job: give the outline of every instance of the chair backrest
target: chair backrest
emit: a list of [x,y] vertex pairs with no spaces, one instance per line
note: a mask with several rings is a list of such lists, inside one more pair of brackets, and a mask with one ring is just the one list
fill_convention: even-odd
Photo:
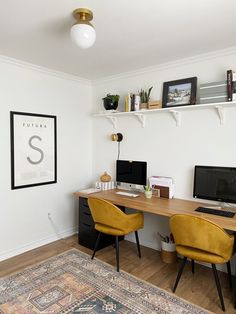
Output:
[[113,228],[121,230],[125,229],[126,219],[126,214],[116,206],[113,204],[107,201],[102,199],[92,198],[88,198],[88,202],[95,225],[97,224],[101,224]]
[[196,216],[184,214],[173,215],[170,219],[170,228],[177,246],[180,245],[202,250],[210,253],[219,255],[226,259],[232,255],[233,246],[234,238],[225,232],[225,230],[216,224],[204,218]]

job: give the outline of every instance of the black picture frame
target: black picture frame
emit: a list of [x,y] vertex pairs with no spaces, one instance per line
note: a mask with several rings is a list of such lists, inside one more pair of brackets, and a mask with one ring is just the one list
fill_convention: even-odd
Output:
[[163,83],[163,88],[162,107],[165,108],[183,106],[193,105],[196,104],[197,79],[197,77],[191,77],[189,78],[188,78],[177,80],[166,82]]
[[11,190],[55,183],[57,182],[57,116],[51,115],[33,113],[10,111],[10,128],[11,150]]

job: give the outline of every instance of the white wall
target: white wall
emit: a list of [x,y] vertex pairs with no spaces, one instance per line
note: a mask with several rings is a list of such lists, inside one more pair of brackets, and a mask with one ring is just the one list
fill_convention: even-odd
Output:
[[[1,130],[0,135],[1,150],[0,159],[0,197],[1,201],[0,236],[0,259],[4,259],[30,249],[55,240],[60,236],[66,236],[77,232],[77,203],[72,195],[73,192],[90,185],[91,175],[91,153],[92,149],[91,138],[91,83],[85,80],[56,73],[5,58],[0,58],[0,106],[1,110],[0,119]],[[58,183],[16,190],[11,190],[10,153],[10,110],[57,115],[58,154]],[[53,224],[49,221],[47,215],[48,211],[52,213]]]
[[[172,176],[176,182],[176,198],[192,199],[193,185],[193,169],[195,164],[227,166],[236,166],[236,146],[235,142],[236,126],[236,108],[226,108],[226,124],[221,126],[216,112],[212,109],[206,110],[199,110],[184,112],[182,116],[182,125],[177,127],[171,115],[166,113],[148,115],[145,129],[141,127],[139,122],[132,117],[124,117],[118,120],[118,127],[116,131],[120,132],[124,135],[124,139],[121,143],[121,152],[120,159],[137,160],[143,160],[148,162],[148,176],[157,175]],[[118,76],[109,78],[94,82],[93,91],[94,113],[103,110],[101,98],[108,93],[119,93],[122,97],[118,110],[124,111],[124,97],[129,92],[137,92],[142,88],[153,86],[152,100],[161,99],[162,89],[162,82],[194,76],[198,76],[198,83],[223,80],[226,76],[226,69],[236,69],[236,48],[222,51],[187,59],[181,61],[130,73],[125,73]],[[117,157],[117,143],[110,141],[110,134],[114,131],[112,125],[104,118],[94,118],[93,129],[94,142],[96,146],[96,152],[93,156],[93,177],[95,181],[105,169],[114,177],[115,161]],[[145,228],[140,233],[141,244],[155,248],[159,248],[157,232],[168,233],[168,219],[145,214]]]
[[[101,98],[108,93],[118,93],[122,96],[119,109],[124,110],[124,98],[127,93],[153,86],[152,99],[161,99],[162,82],[197,75],[199,82],[205,82],[224,79],[227,69],[236,69],[236,49],[231,49],[139,71],[128,73],[94,82],[92,88],[88,81],[51,73],[37,67],[33,67],[20,63],[15,64],[9,59],[0,58],[0,100],[1,108],[0,123],[1,127],[0,138],[1,149],[0,160],[0,192],[1,202],[0,237],[0,260],[7,258],[57,239],[57,235],[66,236],[74,233],[77,228],[77,204],[71,192],[91,185],[106,170],[114,177],[115,163],[117,156],[117,143],[110,141],[111,133],[119,131],[125,135],[121,147],[120,159],[146,160],[148,164],[148,175],[171,175],[176,181],[176,197],[191,199],[193,183],[193,166],[196,164],[236,166],[236,148],[234,137],[236,130],[236,108],[226,108],[226,124],[221,126],[217,114],[214,110],[200,110],[185,112],[182,118],[182,125],[178,128],[170,114],[155,114],[147,117],[146,128],[142,128],[139,122],[132,117],[126,117],[118,120],[118,129],[114,131],[110,122],[103,118],[91,118],[91,113],[103,110]],[[58,122],[58,183],[30,188],[15,190],[10,189],[10,110],[57,115]],[[158,249],[159,245],[157,231],[168,233],[168,219],[148,214],[145,217],[145,227],[140,234],[141,244]],[[53,224],[47,218],[47,212],[52,212]]]

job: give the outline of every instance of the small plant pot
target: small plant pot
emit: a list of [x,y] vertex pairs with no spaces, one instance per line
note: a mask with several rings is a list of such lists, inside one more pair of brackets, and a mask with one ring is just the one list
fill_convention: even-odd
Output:
[[114,102],[113,103],[111,99],[103,99],[104,108],[107,110],[116,110],[118,106],[118,101]]
[[161,258],[164,263],[175,263],[177,261],[177,257],[176,248],[174,243],[169,243],[162,241],[161,242]]
[[144,110],[148,109],[148,103],[141,103],[140,106],[140,110]]
[[148,199],[152,198],[152,191],[145,191],[144,193],[146,198],[150,198]]

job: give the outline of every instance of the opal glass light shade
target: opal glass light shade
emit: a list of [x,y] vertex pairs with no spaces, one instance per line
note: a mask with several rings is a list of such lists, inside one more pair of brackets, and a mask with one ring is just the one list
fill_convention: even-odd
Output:
[[95,43],[96,37],[96,33],[94,28],[90,25],[82,23],[80,25],[80,23],[72,26],[71,31],[71,38],[74,43],[81,48],[86,49],[91,47]]

